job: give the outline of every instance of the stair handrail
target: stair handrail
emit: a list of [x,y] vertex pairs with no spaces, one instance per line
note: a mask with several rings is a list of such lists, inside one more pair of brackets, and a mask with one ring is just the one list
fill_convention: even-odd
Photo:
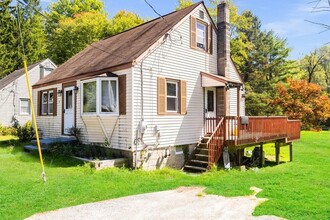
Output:
[[219,129],[224,119],[223,117],[222,117],[217,126],[213,132],[209,139],[206,143],[208,146],[209,142],[213,139],[213,137],[218,129]]

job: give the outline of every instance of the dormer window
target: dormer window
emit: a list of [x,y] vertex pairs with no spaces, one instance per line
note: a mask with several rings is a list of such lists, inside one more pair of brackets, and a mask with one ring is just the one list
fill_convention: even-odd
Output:
[[206,24],[199,22],[197,22],[197,47],[202,49],[205,50],[206,50],[207,46],[206,44],[207,34],[207,28]]

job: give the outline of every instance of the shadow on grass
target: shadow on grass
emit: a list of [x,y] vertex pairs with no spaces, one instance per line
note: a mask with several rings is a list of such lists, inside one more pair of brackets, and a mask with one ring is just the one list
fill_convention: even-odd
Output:
[[[22,142],[17,139],[10,139],[8,140],[4,140],[0,141],[0,148],[10,150],[7,152],[13,155],[16,155],[21,154],[17,157],[21,162],[28,163],[32,163],[39,162],[39,156],[38,151],[32,151],[28,152],[24,151],[24,146],[29,144],[29,142]],[[47,167],[72,167],[81,165],[85,164],[81,161],[70,157],[62,156],[54,156],[49,153],[45,152],[42,153],[44,164]]]

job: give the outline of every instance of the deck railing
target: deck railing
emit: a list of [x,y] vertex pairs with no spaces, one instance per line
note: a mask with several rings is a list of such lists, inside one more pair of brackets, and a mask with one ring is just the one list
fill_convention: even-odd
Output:
[[216,129],[216,128],[220,121],[221,119],[222,121],[223,117],[211,117],[209,118],[205,118],[205,126],[204,128],[205,132],[204,130],[205,135],[208,134],[212,134]]
[[302,121],[296,120],[289,120],[288,123],[287,129],[288,141],[299,140],[300,138],[301,122]]
[[[282,139],[288,141],[298,140],[300,137],[300,121],[296,120],[290,120],[285,116],[253,116],[247,117],[225,116],[222,124],[223,130],[224,138],[228,145],[244,145],[264,142]],[[206,121],[205,133],[213,133],[212,130],[215,131],[215,124],[219,124],[220,118],[207,118]]]
[[222,153],[224,145],[225,137],[225,132],[223,124],[224,120],[224,118],[220,118],[222,119],[214,119],[214,121],[218,122],[218,123],[209,139],[207,143],[206,142],[208,149],[208,164],[211,165],[215,164],[219,159]]

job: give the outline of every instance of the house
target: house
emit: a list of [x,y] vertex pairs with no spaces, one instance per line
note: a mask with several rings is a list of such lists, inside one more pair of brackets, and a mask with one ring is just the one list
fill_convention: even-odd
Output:
[[[20,125],[24,125],[27,121],[32,120],[31,114],[30,103],[24,68],[22,68],[13,72],[0,80],[0,124],[7,126],[11,126],[17,120]],[[50,59],[45,59],[45,60],[35,63],[29,66],[28,67],[31,85],[35,83],[39,80],[46,76],[53,70],[57,67]]]
[[[207,133],[218,133],[219,127],[234,130],[241,116],[245,116],[244,89],[243,82],[230,57],[229,20],[229,9],[225,2],[218,6],[218,25],[214,24],[203,2],[199,2],[189,7],[150,21],[131,29],[92,44],[60,66],[50,75],[37,82],[33,87],[33,92],[37,114],[38,127],[42,130],[45,137],[57,137],[68,134],[71,127],[81,128],[81,138],[83,142],[105,144],[116,154],[129,158],[130,166],[152,169],[168,166],[181,168],[188,157],[196,153],[197,146]],[[222,145],[215,149],[217,153],[211,161],[205,154],[207,166],[218,161],[224,146]],[[226,118],[220,116],[231,116],[232,125],[227,125]],[[210,139],[221,140],[216,134]]]

